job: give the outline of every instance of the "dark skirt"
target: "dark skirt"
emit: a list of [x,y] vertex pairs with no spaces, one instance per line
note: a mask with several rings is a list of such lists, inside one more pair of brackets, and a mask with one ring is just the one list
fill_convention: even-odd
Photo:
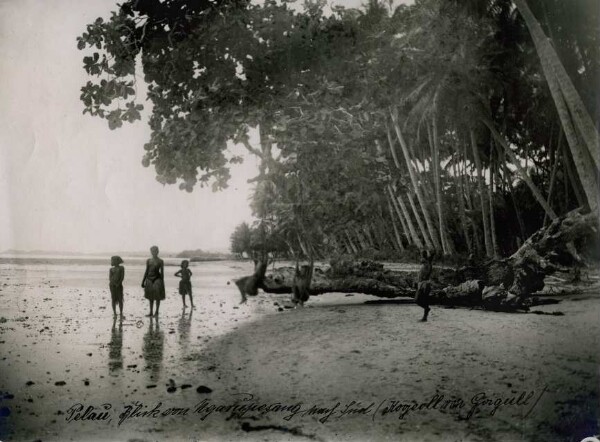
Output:
[[165,300],[165,290],[164,283],[162,279],[158,278],[153,281],[146,279],[145,286],[145,291],[144,295],[146,299],[155,301],[158,300]]
[[187,281],[181,280],[179,283],[179,294],[182,295],[191,295],[192,293],[192,288],[191,281]]
[[123,302],[123,288],[122,284],[116,285],[110,284],[109,287],[110,287],[111,297],[112,302]]
[[429,297],[431,289],[431,285],[429,281],[423,281],[418,283],[417,289],[415,297],[415,303],[420,306],[424,308],[429,306]]

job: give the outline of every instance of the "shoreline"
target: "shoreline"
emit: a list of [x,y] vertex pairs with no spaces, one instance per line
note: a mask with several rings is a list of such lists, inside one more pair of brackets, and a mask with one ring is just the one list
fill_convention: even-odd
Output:
[[[225,282],[251,268],[251,264],[232,263],[228,266],[199,266],[194,287],[197,310],[182,310],[173,280],[168,281],[167,302],[162,306],[158,322],[144,317],[147,305],[138,286],[126,285],[125,318],[113,320],[105,287],[95,280],[66,277],[52,267],[41,276],[22,277],[13,270],[0,269],[0,299],[5,305],[0,326],[2,407],[9,407],[12,413],[8,426],[0,422],[1,440],[235,440],[301,441],[372,440],[428,441],[452,438],[467,441],[500,440],[579,441],[593,430],[592,417],[598,413],[600,312],[600,283],[597,276],[577,294],[560,297],[561,303],[536,307],[544,315],[503,313],[463,308],[433,307],[428,323],[419,323],[420,308],[410,302],[384,303],[369,295],[335,293],[311,298],[304,309],[287,309],[288,296],[261,294],[240,306],[235,287]],[[210,406],[242,404],[301,406],[289,420],[284,419],[295,410],[253,409],[236,417],[216,410],[206,417],[194,410],[203,402]],[[103,403],[111,404],[111,423],[91,420],[67,421],[67,411],[77,403],[101,409]],[[187,415],[130,418],[118,426],[119,414],[137,402],[150,411],[160,403],[160,411],[189,408]],[[501,399],[507,402],[491,414],[494,407],[482,401],[481,410],[468,417],[478,393],[480,401]],[[442,395],[439,406],[412,410],[413,403],[426,404]],[[525,406],[517,398],[534,393]],[[550,286],[565,287],[561,280],[553,280]],[[130,273],[132,285],[140,275]]]

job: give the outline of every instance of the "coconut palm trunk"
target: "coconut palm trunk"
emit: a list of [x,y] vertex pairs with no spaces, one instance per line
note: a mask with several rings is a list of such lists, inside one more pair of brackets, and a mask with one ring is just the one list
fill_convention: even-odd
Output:
[[398,205],[401,210],[402,214],[406,220],[409,231],[413,239],[414,244],[420,249],[423,249],[423,244],[418,235],[411,218],[401,195],[399,193],[396,199]]
[[404,251],[404,248],[395,218],[394,214],[394,210],[390,201],[389,199],[388,202],[388,208],[390,215],[392,223],[394,233],[397,246],[398,246],[399,251]]
[[599,193],[596,172],[600,167],[600,137],[592,120],[557,54],[536,18],[528,7],[526,0],[513,0],[528,28],[540,59],[542,68],[559,116],[571,153],[572,158],[589,206],[593,211],[597,211]]
[[390,114],[393,126],[404,156],[407,167],[413,187],[420,205],[430,238],[432,244],[434,249],[440,250],[440,246],[435,229],[422,193],[417,180],[416,174],[412,166],[411,158],[408,149],[408,147],[403,137],[398,121],[397,109],[390,110]]
[[349,230],[344,230],[344,232],[348,241],[349,244],[354,254],[357,255],[359,254],[359,250],[354,243],[348,231]]
[[441,173],[439,138],[437,119],[434,115],[432,125],[432,130],[429,134],[430,145],[432,149],[432,165],[434,182],[435,188],[436,204],[438,215],[438,224],[443,252],[446,256],[452,254],[454,248],[450,243],[447,232],[447,228],[445,223],[441,187]]
[[420,216],[418,208],[410,192],[407,192],[406,196],[409,201],[412,211],[418,225],[427,248],[430,249],[434,248],[433,244],[430,239],[426,228],[423,221]]
[[496,237],[496,231],[494,211],[494,207],[493,203],[494,199],[493,195],[494,193],[494,168],[492,162],[490,164],[490,184],[488,187],[489,213],[490,213],[490,234],[492,241],[492,245],[494,257],[498,258],[499,255]]
[[[469,232],[468,223],[466,215],[464,196],[463,176],[459,169],[459,167],[455,161],[453,168],[456,181],[458,184],[456,193],[458,202],[459,212],[459,217],[463,234],[467,248],[468,254],[472,253],[472,247],[471,238]],[[458,148],[456,152],[459,152]]]
[[551,89],[556,89],[562,95],[575,127],[579,132],[596,169],[600,169],[600,137],[593,120],[587,111],[583,102],[550,41],[545,34],[541,26],[529,7],[526,0],[513,0],[528,28],[540,59],[545,76]]
[[[547,200],[547,204],[551,206],[551,202],[555,185],[556,176],[558,168],[562,154],[562,143],[561,145],[562,137],[562,130],[559,134],[558,145],[556,149],[556,154],[552,156],[554,156],[554,161],[551,172],[550,177],[550,181]],[[545,227],[547,224],[547,214],[545,214],[543,224]]]
[[[433,244],[430,239],[428,233],[411,196],[408,193],[408,197],[416,220],[427,248],[431,249],[434,248]],[[391,134],[389,128],[388,128],[387,132],[389,148],[391,152],[396,167],[399,171],[401,167]],[[404,158],[408,158],[407,163],[407,168],[412,179],[414,172],[408,151]],[[417,239],[414,243],[420,248],[422,248],[421,241],[418,239],[418,235],[415,235]],[[407,220],[410,220],[410,216],[407,214]],[[404,152],[406,146],[402,147]],[[392,196],[395,195],[391,191]],[[416,181],[413,181],[413,186]],[[418,185],[414,188],[419,188]]]
[[514,166],[515,166],[519,175],[527,185],[531,191],[534,197],[546,212],[552,221],[557,220],[557,215],[547,203],[525,169],[521,165],[519,160],[513,152],[505,138],[498,133],[493,124],[488,118],[482,116],[482,122],[487,126],[496,142],[502,147]]
[[493,257],[493,247],[490,234],[489,216],[485,200],[485,185],[482,172],[482,166],[473,130],[470,130],[470,134],[472,151],[477,172],[477,181],[481,210],[483,230],[484,242],[486,255],[489,257]]
[[388,192],[389,202],[394,209],[397,216],[400,221],[404,233],[407,237],[409,244],[415,244],[414,238],[412,234],[409,230],[408,225],[405,220],[404,216],[402,212],[390,186],[387,187]]

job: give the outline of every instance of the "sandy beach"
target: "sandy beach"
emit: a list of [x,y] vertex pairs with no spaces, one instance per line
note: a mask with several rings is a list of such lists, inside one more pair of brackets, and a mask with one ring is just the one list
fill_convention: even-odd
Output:
[[[3,307],[0,316],[0,440],[116,440],[120,441],[197,440],[332,440],[576,441],[598,433],[600,332],[600,287],[597,274],[579,286],[574,294],[553,296],[562,302],[534,308],[532,313],[513,314],[434,307],[428,323],[419,323],[420,309],[409,300],[391,302],[364,295],[329,294],[312,298],[304,309],[283,308],[289,296],[260,294],[241,307],[234,285],[226,285],[230,279],[250,273],[251,264],[238,262],[196,263],[192,265],[196,310],[183,310],[174,275],[177,267],[167,262],[167,300],[162,304],[159,320],[146,319],[147,307],[141,288],[142,264],[126,265],[124,319],[113,318],[107,284],[108,265],[91,264],[69,265],[6,263],[0,265],[0,298]],[[564,283],[552,277],[549,292],[560,290]]]

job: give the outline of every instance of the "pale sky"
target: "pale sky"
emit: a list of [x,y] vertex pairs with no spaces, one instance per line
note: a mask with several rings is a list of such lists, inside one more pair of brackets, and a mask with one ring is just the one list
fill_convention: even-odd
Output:
[[85,25],[99,16],[107,17],[116,2],[107,0],[0,0],[0,162],[0,251],[8,249],[99,252],[118,251],[143,251],[155,243],[167,252],[185,249],[228,250],[230,233],[239,222],[252,220],[248,202],[250,187],[245,181],[257,174],[257,160],[248,156],[243,165],[233,167],[229,190],[214,193],[208,188],[196,188],[193,193],[180,191],[177,186],[164,186],[155,181],[155,169],[142,167],[143,143],[149,139],[149,128],[144,120],[111,132],[105,121],[82,114],[83,106],[79,99],[80,88],[87,80],[82,64],[83,52],[77,50],[75,38],[85,30]]
[[[229,189],[214,194],[209,188],[196,188],[193,193],[180,191],[177,186],[163,186],[156,181],[154,168],[142,168],[143,145],[149,138],[149,128],[144,120],[111,132],[105,120],[82,114],[83,106],[79,99],[80,88],[88,79],[82,67],[83,52],[76,49],[76,38],[85,30],[85,26],[99,16],[108,17],[117,2],[112,0],[0,0],[0,166],[0,252],[7,249],[86,252],[143,251],[155,243],[166,251],[176,252],[185,249],[228,250],[230,234],[238,223],[252,220],[248,202],[252,190],[246,181],[257,174],[257,159],[247,155],[244,164],[233,167]],[[340,0],[336,3],[349,7],[360,6],[362,0]],[[235,147],[236,154],[245,153],[243,148]]]

